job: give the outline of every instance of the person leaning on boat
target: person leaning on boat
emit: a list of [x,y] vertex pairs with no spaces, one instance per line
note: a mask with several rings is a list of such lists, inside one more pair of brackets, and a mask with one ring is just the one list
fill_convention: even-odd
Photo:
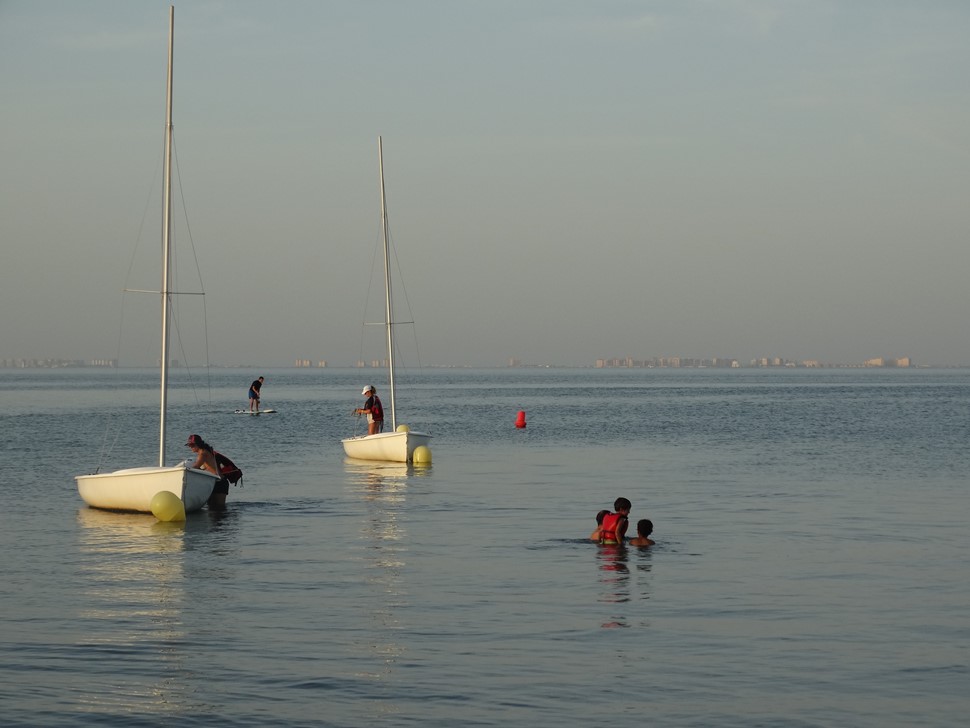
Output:
[[376,434],[383,431],[384,416],[382,404],[376,393],[376,389],[372,385],[368,385],[363,390],[361,394],[368,397],[363,407],[355,410],[356,415],[366,414],[368,423],[368,435]]
[[215,484],[207,503],[208,507],[212,510],[224,510],[229,488],[229,482],[226,478],[222,477],[217,463],[214,449],[197,434],[190,435],[186,444],[197,456],[195,461],[190,467],[194,469],[200,469],[220,475],[220,479]]

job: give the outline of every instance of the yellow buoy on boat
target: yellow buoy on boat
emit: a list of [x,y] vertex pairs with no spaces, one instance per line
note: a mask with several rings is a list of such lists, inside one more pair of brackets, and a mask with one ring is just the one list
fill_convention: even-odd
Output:
[[155,494],[152,499],[150,505],[151,512],[162,522],[180,521],[184,521],[186,517],[183,502],[174,492],[162,490]]
[[401,424],[397,426],[396,431],[399,432],[409,432],[410,430],[409,426],[405,424]]
[[423,445],[416,447],[413,453],[413,462],[416,464],[430,464],[432,461],[432,455],[431,450],[426,446]]

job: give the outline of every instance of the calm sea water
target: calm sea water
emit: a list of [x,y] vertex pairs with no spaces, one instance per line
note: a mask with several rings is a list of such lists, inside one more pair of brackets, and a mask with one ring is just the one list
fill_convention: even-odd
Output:
[[[339,441],[361,424],[349,415],[366,380],[354,370],[221,370],[176,378],[172,399],[170,461],[187,457],[184,436],[198,431],[245,470],[244,488],[232,488],[226,514],[193,513],[183,525],[87,509],[76,494],[74,474],[154,462],[157,448],[157,374],[149,371],[0,371],[2,544],[0,724],[36,726],[457,726],[963,726],[970,703],[970,560],[967,535],[970,420],[970,371],[514,370],[411,371],[399,396],[400,420],[433,433],[431,467],[346,462]],[[622,494],[633,501],[632,520],[652,518],[658,544],[650,549],[606,549],[585,541],[597,512]],[[233,414],[258,374],[265,374],[264,404],[280,413],[255,417]],[[527,429],[513,427],[518,410],[527,411]]]

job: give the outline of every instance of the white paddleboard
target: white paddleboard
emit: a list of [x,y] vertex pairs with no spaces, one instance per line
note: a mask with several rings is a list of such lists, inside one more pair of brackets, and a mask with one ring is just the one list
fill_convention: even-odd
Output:
[[277,413],[276,409],[270,409],[260,410],[257,412],[251,412],[248,410],[236,409],[235,412],[237,414],[246,414],[256,416],[256,415]]

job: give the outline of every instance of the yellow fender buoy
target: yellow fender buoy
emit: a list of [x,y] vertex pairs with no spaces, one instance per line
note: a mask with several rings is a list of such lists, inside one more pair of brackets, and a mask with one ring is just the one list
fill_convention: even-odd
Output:
[[432,455],[431,450],[426,446],[423,445],[416,447],[413,453],[413,462],[416,464],[430,464],[432,461]]
[[183,501],[174,493],[162,490],[155,494],[152,499],[150,505],[151,512],[161,521],[165,522],[178,521],[184,521],[186,517]]

